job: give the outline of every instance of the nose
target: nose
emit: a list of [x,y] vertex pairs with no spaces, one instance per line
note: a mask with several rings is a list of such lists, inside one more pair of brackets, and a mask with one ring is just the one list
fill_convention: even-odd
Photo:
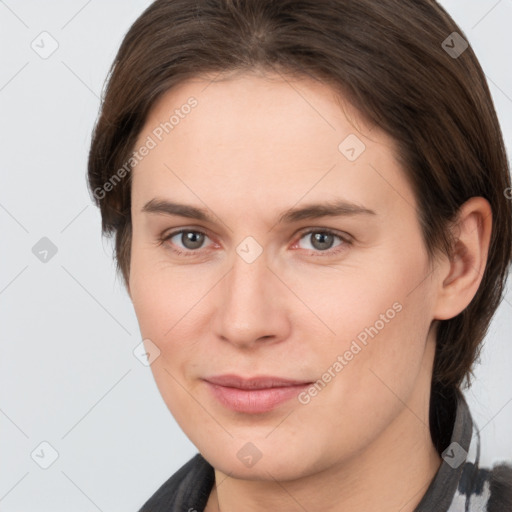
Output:
[[237,254],[234,255],[233,264],[231,268],[219,285],[214,300],[216,302],[213,323],[214,334],[219,338],[241,348],[249,349],[263,344],[276,343],[288,338],[290,329],[290,317],[287,307],[290,302],[286,297],[286,292],[291,295],[282,282],[275,274],[275,270],[270,268],[264,251],[255,261],[249,263]]

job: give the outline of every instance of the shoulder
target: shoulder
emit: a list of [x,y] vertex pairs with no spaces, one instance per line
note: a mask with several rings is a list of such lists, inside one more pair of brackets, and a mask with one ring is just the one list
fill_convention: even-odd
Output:
[[138,512],[168,512],[176,510],[196,510],[196,512],[200,512],[204,509],[214,482],[214,471],[211,465],[198,453],[186,463],[158,488],[156,492],[149,498]]

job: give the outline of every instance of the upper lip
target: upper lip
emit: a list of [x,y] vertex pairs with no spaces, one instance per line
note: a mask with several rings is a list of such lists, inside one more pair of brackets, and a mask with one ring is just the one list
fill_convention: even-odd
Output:
[[242,389],[264,389],[278,387],[285,387],[309,384],[312,382],[304,380],[287,379],[274,376],[257,376],[250,378],[246,378],[232,374],[227,374],[225,375],[221,375],[204,378],[210,383],[226,387],[230,387]]

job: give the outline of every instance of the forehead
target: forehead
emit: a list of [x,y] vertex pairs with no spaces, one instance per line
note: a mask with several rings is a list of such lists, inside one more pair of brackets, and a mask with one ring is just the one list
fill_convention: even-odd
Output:
[[254,74],[245,74],[219,80],[195,79],[183,82],[164,94],[152,108],[135,146],[139,147],[151,138],[156,145],[133,170],[133,186],[148,200],[164,187],[191,198],[191,190],[222,197],[248,194],[260,196],[260,207],[266,201],[275,204],[306,198],[311,199],[343,197],[362,203],[368,201],[387,208],[400,199],[413,204],[414,199],[397,160],[395,143],[386,133],[364,122],[357,110],[324,83],[307,78],[300,79],[276,75],[258,76]]
[[[330,143],[334,134],[341,136],[342,132],[364,134],[375,133],[375,128],[363,121],[360,114],[352,105],[323,82],[306,77],[299,78],[272,74],[261,75],[252,72],[242,74],[215,76],[190,79],[177,85],[162,95],[152,108],[147,118],[143,132],[171,119],[173,112],[180,116],[173,121],[172,136],[177,134],[201,136],[207,142],[220,142],[224,136],[230,136],[230,142],[235,142],[233,135],[238,134],[237,141],[244,146],[272,140],[274,146],[281,144],[286,148],[288,142],[296,145],[303,139],[307,139],[311,132],[332,136],[325,143]],[[394,141],[381,131],[378,135],[382,144],[392,145]],[[187,105],[193,99],[197,105],[191,110]],[[272,131],[280,130],[280,137],[276,140]],[[186,123],[182,123],[185,117],[189,119]]]

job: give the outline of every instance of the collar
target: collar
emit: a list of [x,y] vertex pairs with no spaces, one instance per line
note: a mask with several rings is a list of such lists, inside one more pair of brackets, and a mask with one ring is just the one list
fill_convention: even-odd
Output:
[[490,496],[489,481],[489,470],[479,468],[480,450],[480,433],[472,419],[468,405],[462,392],[457,390],[456,395],[457,399],[455,417],[449,446],[441,453],[442,463],[427,490],[414,512],[427,512],[435,510],[437,512],[468,512],[485,510]]

